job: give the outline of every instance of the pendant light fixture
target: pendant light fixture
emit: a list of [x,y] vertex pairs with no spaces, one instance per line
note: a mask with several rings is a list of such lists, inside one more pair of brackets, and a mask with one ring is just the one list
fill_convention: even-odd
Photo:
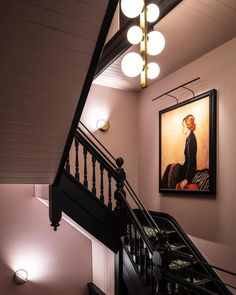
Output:
[[140,79],[141,87],[143,88],[147,87],[148,83],[148,79],[154,79],[158,76],[160,72],[160,68],[158,64],[154,62],[148,63],[148,55],[154,56],[160,54],[163,50],[165,46],[165,39],[162,33],[157,31],[152,31],[148,33],[148,23],[155,22],[158,18],[160,13],[159,9],[157,5],[153,3],[147,4],[147,0],[121,0],[121,9],[125,16],[130,18],[134,18],[139,16],[139,26],[133,26],[128,30],[127,34],[127,38],[129,42],[133,45],[139,44],[139,53],[131,52],[126,54],[122,60],[121,65],[122,70],[125,75],[129,77],[135,77],[140,75]]

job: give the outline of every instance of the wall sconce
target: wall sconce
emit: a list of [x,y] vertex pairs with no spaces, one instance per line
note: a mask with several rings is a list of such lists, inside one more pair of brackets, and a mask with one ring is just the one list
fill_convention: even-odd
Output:
[[98,129],[102,131],[108,131],[110,127],[110,124],[108,120],[104,119],[99,119],[96,124],[97,128]]
[[13,279],[16,284],[21,285],[27,282],[28,280],[28,275],[27,271],[24,270],[24,269],[20,269],[16,271],[13,276]]

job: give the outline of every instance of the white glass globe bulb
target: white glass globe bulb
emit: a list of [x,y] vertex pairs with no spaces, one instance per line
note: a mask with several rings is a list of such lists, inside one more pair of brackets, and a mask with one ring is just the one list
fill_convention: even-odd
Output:
[[159,8],[156,4],[152,3],[148,5],[147,8],[147,21],[151,23],[155,21],[159,18],[160,12]]
[[153,62],[152,62],[148,64],[147,67],[147,75],[149,79],[154,79],[158,76],[160,72],[160,68],[158,64]]
[[146,36],[148,37],[147,48],[147,53],[151,55],[156,55],[160,54],[163,50],[165,46],[165,39],[162,33],[157,31],[152,31]]
[[121,9],[125,16],[129,17],[130,18],[134,18],[138,16],[141,12],[143,10],[144,4],[144,0],[121,0]]
[[142,38],[143,38],[143,34],[142,29],[138,26],[133,26],[128,30],[127,34],[127,38],[130,43],[134,45],[135,45],[141,42]]
[[129,77],[134,77],[138,76],[141,72],[143,68],[144,63],[142,58],[140,54],[133,52],[129,52],[131,53],[126,54],[122,60],[121,64],[121,68],[124,74]]

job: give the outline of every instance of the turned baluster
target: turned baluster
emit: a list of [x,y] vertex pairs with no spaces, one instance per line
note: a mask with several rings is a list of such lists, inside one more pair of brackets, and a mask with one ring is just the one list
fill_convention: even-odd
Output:
[[121,203],[119,199],[120,197],[120,192],[125,198],[125,192],[123,188],[124,186],[124,182],[126,177],[124,169],[123,170],[122,166],[124,162],[122,158],[117,158],[116,161],[117,166],[116,171],[116,184],[117,190],[116,188],[115,194],[116,204],[115,211],[119,216],[119,212],[121,209]]
[[138,247],[137,238],[137,230],[138,229],[134,228],[134,232],[133,243],[134,250],[133,259],[136,264],[137,262],[137,256],[138,252],[137,245]]
[[145,243],[143,243],[144,249],[144,260],[143,258],[144,262],[143,260],[144,265],[143,263],[144,269],[144,276],[146,284],[150,283],[149,282],[149,272],[148,274],[149,266],[149,255],[147,247]]
[[142,275],[143,271],[143,241],[141,236],[139,233],[139,253],[138,251],[139,256],[139,260],[138,265],[139,263],[139,270]]
[[100,173],[101,177],[100,186],[100,200],[103,204],[104,202],[104,182],[103,178],[104,174],[104,166],[103,168],[102,164],[100,164]]
[[111,175],[108,171],[108,208],[112,210],[112,196],[111,181]]
[[96,173],[95,167],[96,169],[96,159],[94,155],[92,155],[92,192],[96,197],[96,175],[95,171]]
[[69,174],[70,172],[70,163],[69,154],[68,157],[66,161],[65,168],[65,169]]
[[148,265],[149,264],[148,268],[149,282],[149,283],[152,287],[154,283],[153,274],[153,267],[152,258],[152,254],[148,249],[148,257],[149,261]]
[[132,231],[132,224],[130,223],[129,222],[127,226],[128,228],[128,233],[129,247],[129,251],[131,255],[133,252],[133,246]]
[[76,136],[75,138],[75,142],[74,140],[75,146],[75,157],[76,155],[75,164],[75,179],[79,182],[80,175],[79,174],[79,154],[78,156],[79,152],[79,142]]
[[86,147],[83,147],[84,163],[84,180],[83,184],[85,188],[88,188],[87,172],[87,151]]

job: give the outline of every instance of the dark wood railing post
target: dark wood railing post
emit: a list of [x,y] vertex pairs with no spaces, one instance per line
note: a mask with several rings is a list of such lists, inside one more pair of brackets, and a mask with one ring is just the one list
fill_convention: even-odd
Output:
[[84,179],[83,184],[85,188],[88,188],[87,172],[87,152],[88,152],[86,147],[84,145],[83,149],[84,161]]
[[111,175],[108,171],[108,208],[112,210],[112,195],[111,180]]
[[122,168],[124,161],[122,158],[117,158],[116,161],[117,166],[119,166],[116,169],[116,190],[114,194],[114,195],[116,202],[116,206],[114,209],[114,210],[118,217],[119,221],[119,228],[120,236],[126,236],[127,234],[127,226],[128,222],[127,219],[127,215],[125,211],[122,207],[122,202],[120,199],[121,195],[125,197],[126,197],[126,194],[124,190],[124,182],[126,178],[126,175],[124,169]]
[[95,171],[96,167],[96,158],[93,154],[92,156],[92,192],[94,195],[95,197],[96,195],[96,171],[95,173],[96,169]]
[[156,245],[155,249],[153,253],[153,263],[155,270],[155,278],[156,280],[158,293],[156,294],[163,295],[168,294],[168,290],[167,283],[166,279],[162,276],[163,271],[164,271],[168,270],[168,266],[170,262],[169,259],[169,252],[167,247],[167,243],[168,239],[166,232],[162,231],[164,232],[159,232],[156,237]]
[[125,178],[126,180],[126,175],[124,169],[122,167],[124,163],[124,160],[120,157],[116,159],[117,168],[116,169],[116,186],[118,190],[122,190],[122,193],[126,194],[125,193],[123,189],[124,185]]
[[62,216],[62,211],[59,205],[58,198],[58,192],[56,187],[52,185],[50,185],[49,190],[49,217],[51,222],[51,226],[55,229],[53,230],[56,231],[58,226],[60,225],[60,221]]
[[104,168],[102,164],[100,164],[100,200],[103,204],[104,202]]
[[65,165],[65,169],[69,174],[70,172],[70,162],[69,155],[68,155]]
[[126,195],[126,194],[124,190],[124,182],[126,178],[125,172],[123,168],[122,168],[124,161],[121,157],[116,159],[117,168],[116,169],[116,190],[114,196],[115,196],[116,204],[115,211],[119,211],[121,208],[121,203],[119,199],[120,194],[119,193],[123,194],[124,198]]

